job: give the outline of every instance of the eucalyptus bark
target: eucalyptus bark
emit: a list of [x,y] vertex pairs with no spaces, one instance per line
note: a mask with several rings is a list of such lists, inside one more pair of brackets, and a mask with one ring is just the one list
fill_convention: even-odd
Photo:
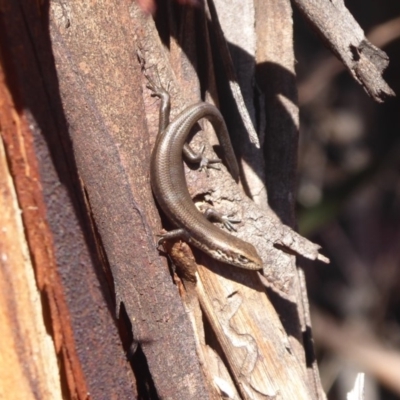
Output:
[[[7,353],[22,377],[21,363],[34,348],[32,338],[37,338],[39,356],[28,363],[33,366],[22,379],[26,399],[38,394],[42,398],[137,398],[165,399],[242,398],[324,399],[313,354],[304,277],[294,255],[325,261],[317,246],[296,233],[294,212],[298,130],[298,112],[295,80],[291,7],[289,1],[210,1],[200,8],[162,3],[155,19],[141,11],[135,2],[86,2],[58,0],[34,6],[21,1],[3,3],[0,19],[1,83],[0,125],[5,149],[0,166],[9,179],[0,181],[3,204],[9,211],[3,222],[14,235],[4,235],[2,277],[12,289],[2,298],[6,317],[0,325],[14,324],[16,333],[4,331],[12,351]],[[211,204],[218,210],[241,219],[236,235],[254,244],[264,262],[263,275],[221,264],[181,242],[165,246],[174,267],[171,272],[167,258],[156,248],[156,237],[162,227],[171,228],[161,217],[152,196],[149,179],[149,162],[158,127],[158,105],[149,92],[138,55],[144,59],[146,71],[171,89],[172,118],[188,104],[203,100],[217,105],[225,117],[241,168],[241,186],[236,185],[225,168],[207,174],[185,167],[188,189],[198,205]],[[206,122],[199,123],[202,129],[190,142],[196,148],[205,145],[207,155],[214,155],[215,134]],[[41,307],[32,308],[32,322],[21,311],[30,300],[17,298],[19,290],[41,299]],[[15,281],[6,272],[16,267],[25,279]],[[243,16],[246,22],[243,36],[235,34]],[[54,349],[46,348],[46,328],[53,341]],[[46,373],[58,360],[59,369],[55,375]],[[32,335],[16,341],[30,325]],[[14,386],[7,376],[9,391]]]

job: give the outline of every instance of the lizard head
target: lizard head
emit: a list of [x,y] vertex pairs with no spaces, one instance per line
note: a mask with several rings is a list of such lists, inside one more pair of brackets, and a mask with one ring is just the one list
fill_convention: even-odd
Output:
[[214,249],[211,255],[218,260],[237,267],[250,270],[259,270],[263,268],[263,263],[254,246],[247,242],[241,240],[231,235],[232,239],[229,241],[229,245],[219,246],[218,249]]

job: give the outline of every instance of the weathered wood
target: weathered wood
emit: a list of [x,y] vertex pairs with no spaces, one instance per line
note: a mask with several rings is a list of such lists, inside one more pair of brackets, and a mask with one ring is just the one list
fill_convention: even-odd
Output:
[[[282,221],[291,227],[295,227],[295,190],[297,163],[299,120],[299,113],[295,73],[295,62],[293,44],[293,25],[291,5],[290,1],[259,1],[255,1],[256,19],[256,74],[261,93],[265,96],[263,111],[266,117],[264,153],[266,165],[266,179],[270,206],[278,214]],[[281,264],[280,273],[280,279],[287,282],[285,292],[292,300],[292,304],[280,301],[273,302],[281,315],[286,315],[283,321],[286,329],[290,334],[290,340],[298,358],[303,360],[303,365],[307,367],[310,394],[316,399],[325,399],[321,385],[313,351],[306,286],[303,271],[296,266],[296,260],[292,257],[287,263]]]
[[[62,399],[61,385],[56,353],[52,339],[46,330],[45,320],[50,317],[42,307],[40,292],[37,287],[22,224],[21,215],[12,180],[4,151],[3,142],[0,140],[0,250],[0,394],[0,398],[9,399],[32,399],[55,400]],[[0,81],[0,107],[2,114],[5,110],[7,94],[5,90],[4,79]],[[0,119],[4,130],[4,116]]]
[[[220,348],[219,356],[226,362],[231,372],[231,381],[217,368],[211,368],[209,347],[211,343],[204,340],[203,323],[195,323],[199,357],[202,361],[211,385],[222,394],[225,390],[234,392],[237,387],[242,398],[260,398],[281,393],[284,398],[292,398],[296,392],[297,398],[307,398],[311,396],[307,384],[304,354],[300,357],[292,357],[295,352],[281,323],[264,292],[264,288],[256,274],[219,264],[196,251],[196,259],[188,254],[188,247],[184,244],[178,244],[172,248],[167,247],[175,264],[185,269],[184,284],[181,288],[183,299],[194,321],[198,321],[199,302],[206,318],[212,326],[215,348]],[[172,95],[172,115],[178,114],[186,105],[201,100],[200,89],[202,86],[205,100],[219,105],[229,126],[238,106],[228,109],[232,102],[231,86],[225,81],[233,75],[223,76],[223,71],[218,71],[220,60],[218,43],[212,42],[214,21],[202,22],[204,16],[199,12],[196,19],[189,12],[180,18],[185,22],[170,40],[170,53],[164,52],[161,43],[157,44],[157,35],[148,35],[152,40],[139,43],[142,55],[149,66],[157,65],[161,80],[164,84],[168,82]],[[275,213],[265,205],[262,210],[248,199],[222,165],[219,171],[210,170],[207,175],[192,168],[185,168],[187,182],[190,193],[200,206],[206,200],[225,214],[241,220],[238,226],[238,236],[255,244],[265,263],[265,273],[273,286],[283,294],[290,293],[284,300],[289,303],[296,301],[295,290],[289,290],[295,279],[281,272],[292,266],[293,257],[274,247],[279,244],[315,259],[318,255],[318,247],[306,241],[280,222]],[[208,122],[201,122],[202,131],[194,136],[191,142],[195,149],[205,145],[205,155],[212,156],[210,144],[218,144]],[[144,92],[151,138],[156,136],[158,123],[158,106],[150,96],[150,91]],[[238,146],[249,141],[248,132],[244,130],[234,139]],[[199,266],[199,274],[187,277],[189,266],[196,270],[196,261],[207,268]],[[199,84],[197,76],[207,77],[206,86]],[[236,309],[230,307],[231,301],[237,300]],[[186,43],[196,43],[198,52]],[[301,338],[301,328],[296,318],[298,333]],[[288,376],[294,379],[288,384]],[[198,88],[197,94],[193,88]]]
[[[72,154],[70,150],[66,127],[58,91],[57,79],[48,36],[47,3],[42,5],[26,2],[3,2],[0,18],[0,41],[1,62],[4,73],[0,82],[11,93],[7,98],[3,89],[0,116],[1,133],[23,221],[26,238],[43,309],[43,317],[48,331],[52,336],[60,370],[53,373],[60,375],[58,384],[62,386],[63,396],[75,399],[100,398],[135,398],[134,378],[126,358],[115,322],[110,312],[113,308],[111,297],[86,217],[82,211],[84,207]],[[30,358],[21,357],[18,361],[24,370],[36,367],[34,351]],[[20,330],[24,325],[24,313],[13,314],[14,323],[20,324]],[[15,337],[22,348],[34,332],[30,331],[20,339]],[[19,398],[19,385],[15,385],[13,392],[7,392],[7,398]],[[18,311],[22,303],[12,308],[9,302],[8,314]],[[42,386],[31,381],[32,389]],[[35,398],[41,397],[39,393],[35,393]],[[33,378],[28,374],[25,379]]]
[[[58,0],[40,9],[23,2],[3,5],[0,26],[2,59],[15,104],[6,108],[8,123],[1,115],[0,122],[38,283],[50,316],[56,352],[62,361],[60,371],[72,398],[135,398],[133,374],[125,359],[124,349],[139,347],[144,356],[143,364],[133,368],[136,373],[149,368],[145,380],[138,381],[149,398],[178,399],[220,398],[228,392],[232,398],[324,398],[315,369],[307,378],[304,346],[310,345],[308,309],[303,276],[296,268],[293,254],[322,259],[318,247],[294,232],[294,192],[298,128],[290,6],[288,1],[255,2],[257,81],[267,104],[257,110],[257,118],[246,109],[214,8],[191,8],[162,3],[156,20],[158,32],[152,18],[142,13],[134,1],[84,3]],[[210,203],[224,213],[241,219],[236,235],[254,244],[264,261],[264,278],[251,271],[244,271],[220,264],[180,243],[168,249],[174,262],[187,270],[181,281],[175,274],[175,288],[166,264],[154,245],[161,226],[150,190],[149,159],[158,128],[158,102],[151,98],[136,55],[140,51],[150,72],[171,88],[173,117],[187,105],[203,99],[219,106],[232,130],[237,153],[242,157],[243,192],[224,167],[207,175],[186,167],[188,188],[198,204]],[[251,155],[261,156],[251,122],[267,116],[264,146],[269,204],[256,205],[244,193],[254,195],[259,203],[266,199],[264,177],[259,168],[250,173]],[[203,130],[191,140],[195,148],[206,145],[206,155],[212,155],[216,139],[208,123],[201,122]],[[130,336],[122,345],[115,326],[115,312],[124,335]],[[273,303],[267,298],[263,284],[268,286]],[[97,255],[103,251],[107,262]],[[84,200],[81,184],[88,196]],[[87,220],[91,212],[93,227]]]
[[[267,191],[265,184],[265,166],[262,146],[264,142],[264,137],[260,130],[259,122],[260,114],[255,111],[258,105],[255,101],[254,80],[255,65],[254,52],[255,35],[254,26],[254,7],[252,2],[216,0],[208,2],[206,9],[206,18],[212,22],[212,34],[217,40],[212,40],[213,48],[218,50],[214,52],[214,68],[218,68],[223,70],[224,79],[217,79],[216,83],[221,95],[222,89],[225,83],[220,81],[227,81],[227,94],[222,94],[223,100],[220,105],[222,112],[229,116],[226,120],[238,159],[241,164],[242,176],[242,183],[247,194],[261,207],[267,209],[268,205]],[[239,24],[241,29],[236,29]]]
[[395,95],[393,91],[384,80],[382,75],[388,64],[389,60],[385,52],[376,47],[365,37],[364,32],[345,6],[344,1],[340,0],[333,1],[327,0],[293,0],[308,21],[321,37],[325,43],[337,56],[342,61],[356,81],[360,83],[368,94],[377,102],[382,102],[386,97]]
[[61,95],[78,170],[87,194],[95,223],[110,266],[115,288],[117,314],[122,304],[131,323],[133,340],[143,351],[157,395],[164,399],[204,399],[208,396],[195,351],[195,345],[189,321],[172,281],[165,259],[160,258],[155,243],[155,235],[160,229],[159,219],[152,197],[149,179],[150,144],[142,98],[142,75],[137,56],[138,42],[146,34],[143,27],[151,17],[138,12],[136,3],[127,1],[86,3],[79,1],[70,1],[67,9],[62,9],[59,3],[52,3],[51,16],[51,36]]

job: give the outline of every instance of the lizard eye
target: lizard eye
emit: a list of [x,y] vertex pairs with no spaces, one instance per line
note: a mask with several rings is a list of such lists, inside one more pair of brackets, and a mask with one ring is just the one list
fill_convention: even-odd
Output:
[[239,255],[238,258],[241,263],[246,264],[250,261],[244,256],[242,255]]

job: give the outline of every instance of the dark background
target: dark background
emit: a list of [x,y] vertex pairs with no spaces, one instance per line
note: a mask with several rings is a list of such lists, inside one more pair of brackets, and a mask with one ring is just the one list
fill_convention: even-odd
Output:
[[[299,13],[295,12],[295,38],[301,121],[298,192],[298,211],[300,232],[323,246],[324,252],[331,260],[330,266],[310,263],[305,265],[315,331],[315,338],[322,381],[330,399],[344,399],[354,380],[355,371],[366,371],[366,399],[399,399],[400,392],[386,381],[397,372],[400,383],[400,368],[397,360],[400,356],[400,151],[400,97],[388,98],[382,105],[371,100],[363,89],[335,59],[317,36],[306,24]],[[345,3],[372,43],[383,49],[389,55],[390,63],[383,77],[396,94],[400,94],[400,2],[353,0]],[[376,350],[371,358],[370,349]]]

